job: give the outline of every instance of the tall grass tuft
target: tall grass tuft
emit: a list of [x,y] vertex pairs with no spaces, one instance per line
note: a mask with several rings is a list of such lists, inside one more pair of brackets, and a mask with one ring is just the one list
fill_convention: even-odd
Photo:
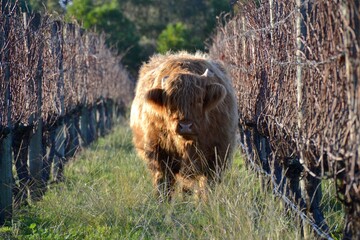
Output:
[[131,133],[127,124],[116,127],[113,132],[105,138],[101,138],[88,149],[83,151],[67,165],[65,173],[66,182],[54,186],[49,190],[43,200],[27,208],[17,212],[11,229],[1,229],[0,236],[6,239],[301,239],[301,231],[298,223],[293,220],[294,216],[283,207],[279,199],[268,193],[261,192],[256,175],[247,172],[238,153],[233,165],[227,172],[223,182],[210,191],[207,202],[198,201],[190,197],[183,197],[178,195],[169,203],[158,203],[154,196],[150,176],[145,165],[136,155],[131,142]]

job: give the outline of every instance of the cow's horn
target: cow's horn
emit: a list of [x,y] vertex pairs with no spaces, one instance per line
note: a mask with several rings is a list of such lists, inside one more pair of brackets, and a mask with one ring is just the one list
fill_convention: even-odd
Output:
[[167,80],[168,76],[166,76],[162,78],[161,83],[163,89],[165,86],[166,78]]
[[207,77],[213,77],[214,75],[215,74],[208,69],[206,69],[202,76]]

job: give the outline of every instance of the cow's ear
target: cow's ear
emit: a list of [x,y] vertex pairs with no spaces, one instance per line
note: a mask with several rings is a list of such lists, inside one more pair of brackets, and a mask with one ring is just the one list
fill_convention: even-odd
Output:
[[214,108],[224,99],[226,95],[226,91],[225,87],[220,84],[214,83],[206,86],[206,92],[204,100],[204,107],[205,111],[208,111]]
[[159,109],[163,107],[164,105],[164,100],[165,94],[164,90],[159,88],[155,88],[148,91],[145,96],[145,101],[154,107]]

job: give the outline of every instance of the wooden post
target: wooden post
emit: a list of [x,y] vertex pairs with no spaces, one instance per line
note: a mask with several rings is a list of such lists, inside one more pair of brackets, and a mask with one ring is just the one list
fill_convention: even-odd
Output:
[[81,112],[77,112],[77,113],[73,115],[73,119],[72,120],[73,124],[72,124],[74,127],[76,131],[76,133],[78,137],[78,142],[77,144],[79,148],[81,146],[80,142],[80,138],[82,142],[83,140],[83,138],[80,125],[80,116]]
[[[273,0],[269,0],[269,7],[270,23],[271,31],[270,29],[271,42],[270,40],[271,46],[271,51],[275,50],[274,49],[274,45],[275,39],[274,40],[275,22],[275,10],[278,11],[278,3]],[[272,53],[270,56],[270,77],[274,77],[273,69],[274,63],[274,59]]]
[[[307,30],[305,25],[308,9],[311,3],[308,3],[304,0],[296,0],[296,5],[298,13],[296,19],[296,34],[297,38],[296,41],[297,45],[296,58],[297,65],[296,72],[297,100],[297,110],[298,116],[297,121],[299,145],[298,145],[300,156],[300,163],[306,167],[305,176],[301,181],[301,187],[303,198],[306,203],[307,214],[323,231],[328,232],[328,227],[326,223],[320,207],[320,202],[322,198],[321,180],[312,174],[321,175],[319,170],[306,154],[306,147],[303,139],[306,138],[303,125],[306,118],[305,114],[305,101],[306,97],[305,95],[303,78],[302,74],[303,70],[303,66],[304,46],[303,41],[305,41],[307,37]],[[309,227],[304,224],[304,239],[310,239]]]
[[53,171],[52,173],[54,182],[59,182],[64,180],[64,174],[63,176],[65,157],[65,140],[66,142],[65,133],[66,127],[63,122],[63,119],[56,128],[55,131],[55,138],[53,144],[55,144],[55,152],[53,164]]
[[31,183],[30,192],[32,199],[37,200],[42,196],[41,192],[39,192],[42,188],[42,169],[43,165],[42,152],[42,124],[41,119],[33,128],[30,136],[29,149],[29,163],[30,172],[33,182]]
[[269,7],[270,13],[269,11],[270,19],[270,24],[271,30],[270,29],[271,42],[273,46],[274,37],[273,39],[274,31],[274,27],[275,23],[274,18],[274,0],[269,0]]
[[105,125],[105,111],[104,100],[102,97],[101,100],[99,104],[98,105],[99,120],[98,127],[99,125],[98,129],[99,127],[100,136],[104,136],[106,134]]
[[[88,53],[87,49],[89,41],[89,36],[85,35],[84,37],[84,29],[79,29],[76,33],[77,39],[79,39],[78,44],[79,42],[78,50],[79,48],[79,55],[82,58],[79,58],[80,64],[81,77],[79,86],[80,86],[79,92],[80,97],[79,101],[81,105],[80,120],[79,119],[80,125],[79,127],[81,139],[81,146],[84,147],[88,146],[90,143],[90,132],[89,128],[90,120],[90,116],[88,106],[88,89],[86,88],[88,81],[88,70],[89,64]],[[85,43],[83,40],[85,37]]]
[[305,25],[303,17],[304,17],[303,12],[305,0],[296,0],[296,5],[298,13],[296,19],[296,42],[297,46],[296,57],[296,76],[297,98],[297,114],[298,116],[297,121],[298,131],[300,132],[302,128],[303,117],[304,113],[304,104],[303,90],[302,67],[302,58],[304,47],[302,42],[306,37],[306,32]]
[[96,120],[96,104],[94,104],[90,107],[89,112],[89,120],[90,142],[93,142],[97,137]]
[[68,131],[68,143],[66,147],[66,151],[65,155],[66,159],[70,159],[70,158],[74,157],[79,147],[79,139],[75,124],[75,117],[73,116],[71,116],[66,118],[66,124]]
[[9,40],[10,25],[9,21],[8,10],[7,1],[2,1],[1,11],[4,24],[2,29],[0,29],[0,60],[4,63],[2,66],[4,74],[0,80],[5,88],[5,103],[3,107],[5,116],[0,116],[0,120],[4,119],[6,121],[0,121],[0,122],[6,122],[7,134],[1,138],[0,143],[0,225],[2,225],[7,221],[11,219],[12,215],[12,189],[13,185],[12,164],[12,150],[11,152],[12,137],[11,106],[10,75],[9,56],[10,50],[8,46],[6,46]]
[[58,115],[59,117],[57,121],[57,127],[55,131],[56,136],[55,139],[55,155],[53,165],[53,179],[55,182],[63,180],[63,168],[65,156],[65,152],[66,130],[64,122],[65,108],[64,82],[63,57],[63,32],[62,23],[59,21],[55,21],[52,25],[51,33],[52,43],[52,52],[55,58],[57,68],[59,72],[59,76],[57,80],[57,92],[56,107],[58,111]]
[[[245,128],[243,132],[244,132],[243,136],[244,140],[244,145],[247,152],[248,150],[248,152],[253,159],[254,159],[253,154],[253,150],[251,140],[251,130],[250,132],[249,127]],[[250,165],[248,161],[247,162],[246,160],[245,165],[249,170],[251,167],[251,163]]]
[[76,78],[75,73],[77,65],[76,62],[76,40],[77,38],[75,30],[75,25],[73,24],[66,24],[66,26],[64,36],[65,34],[64,38],[67,43],[67,44],[69,47],[70,51],[74,51],[68,54],[71,56],[69,66],[67,70],[68,74],[68,81],[72,82],[71,83],[71,87],[74,88],[76,87],[75,82]]
[[78,103],[81,107],[80,111],[82,111],[82,107],[85,106],[87,101],[86,96],[86,80],[87,82],[86,75],[87,70],[86,67],[86,62],[85,58],[86,58],[85,48],[83,40],[84,36],[83,37],[85,29],[80,28],[75,31],[75,33],[77,54],[75,59],[76,61],[77,68],[75,69],[78,73],[78,78],[76,82],[76,90],[78,97],[77,101]]
[[[250,131],[251,133],[251,143],[253,151],[253,154],[252,152],[254,162],[263,170],[268,173],[269,173],[269,168],[265,147],[264,145],[265,143],[262,136],[261,137],[258,131],[255,126],[253,129],[252,127]],[[268,185],[267,179],[263,176],[262,172],[260,175],[259,173],[260,188],[261,192],[264,193],[266,192]]]
[[113,112],[114,114],[113,107],[114,105],[112,100],[110,99],[106,99],[105,104],[105,117],[106,115],[105,123],[106,129],[109,130],[112,128],[113,122]]
[[[297,98],[298,124],[297,122],[299,143],[300,162],[305,168],[304,177],[301,181],[301,188],[303,197],[306,203],[307,214],[324,232],[328,232],[329,230],[321,209],[320,204],[322,197],[321,181],[318,177],[321,173],[319,168],[310,160],[310,156],[306,152],[303,140],[306,136],[304,131],[305,127],[303,126],[305,118],[305,108],[304,104],[306,97],[304,97],[304,86],[302,73],[303,69],[302,64],[302,56],[304,56],[304,46],[302,42],[306,40],[307,34],[305,23],[308,11],[311,9],[311,2],[307,3],[303,0],[296,0],[298,12],[296,20],[297,48],[296,55],[297,67],[296,72]],[[309,233],[308,226],[304,226],[304,237],[309,239]]]
[[0,225],[3,225],[6,221],[11,219],[12,215],[12,188],[13,184],[12,165],[12,156],[11,145],[12,137],[10,132],[0,141]]
[[[76,76],[75,74],[77,65],[76,58],[76,49],[77,45],[76,42],[77,38],[74,24],[66,24],[64,31],[64,41],[68,47],[68,51],[72,51],[67,55],[71,56],[69,62],[70,62],[68,66],[67,72],[68,80],[70,84],[74,91],[76,87]],[[79,140],[77,131],[74,123],[75,119],[74,115],[78,114],[76,109],[74,110],[71,116],[65,116],[65,122],[68,134],[67,137],[67,143],[65,151],[65,159],[73,158],[79,147]],[[75,106],[70,106],[73,107]]]
[[122,101],[121,100],[119,104],[118,102],[115,106],[115,117],[118,118],[125,117],[126,113],[126,107],[124,102]]
[[80,128],[82,139],[82,147],[85,147],[89,145],[90,143],[90,138],[89,123],[90,119],[89,109],[85,106],[83,106],[81,110],[80,124]]
[[[52,136],[55,136],[55,134],[52,135],[52,130],[49,130],[49,129],[45,132],[44,130],[42,142],[43,156],[44,156],[43,161],[42,180],[42,181],[44,184],[44,186],[48,186],[47,185],[50,179],[51,171],[51,164],[52,164],[55,153],[55,148],[53,144],[54,141],[52,141]],[[49,145],[49,149],[50,148],[47,155],[47,148]],[[46,191],[46,188],[45,187],[44,192]]]
[[[302,42],[306,37],[306,31],[304,28],[304,17],[303,13],[305,1],[303,0],[296,0],[296,8],[297,12],[296,19],[296,43],[297,47],[296,54],[296,76],[297,98],[297,128],[299,140],[301,141],[303,134],[302,129],[302,125],[304,117],[304,106],[303,87],[302,70],[303,72],[302,65],[302,58],[304,47]],[[305,147],[302,142],[300,142],[300,163],[303,165],[307,163],[304,158],[303,149]],[[310,237],[309,228],[304,221],[303,231],[304,235],[304,239],[309,239]],[[305,192],[305,180],[300,181],[303,194]],[[303,197],[306,199],[306,196]]]
[[[94,74],[97,70],[95,54],[96,54],[96,39],[94,35],[89,33],[86,37],[87,53],[88,54],[87,61],[87,68],[89,69],[88,73],[90,73],[89,80],[88,78],[88,83],[91,82],[95,83],[94,75],[93,77]],[[89,104],[89,138],[90,142],[92,142],[97,138],[96,127],[96,104],[92,102],[92,103]],[[86,93],[93,97],[92,101],[96,101],[95,96],[97,92],[100,90],[96,87],[92,87],[90,93],[89,91]]]
[[[30,118],[28,122],[32,122],[33,128],[30,134],[29,147],[29,164],[30,174],[34,182],[31,184],[30,193],[32,199],[37,200],[43,195],[43,191],[45,187],[42,180],[43,160],[43,150],[42,146],[43,130],[43,124],[41,115],[42,103],[42,87],[43,65],[43,55],[44,43],[39,41],[39,47],[37,67],[36,76],[35,74],[36,89],[34,89],[35,95],[37,96],[36,111]],[[39,21],[35,21],[34,26],[37,31],[40,25],[40,15],[37,14],[33,17]],[[26,16],[24,13],[24,22],[26,22]]]

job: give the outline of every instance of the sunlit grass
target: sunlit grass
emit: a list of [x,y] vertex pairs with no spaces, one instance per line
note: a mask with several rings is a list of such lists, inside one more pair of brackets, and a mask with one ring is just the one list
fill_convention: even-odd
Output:
[[[127,124],[115,128],[113,132],[104,138],[100,139],[88,149],[81,152],[76,159],[67,164],[65,174],[66,182],[51,187],[43,200],[30,207],[16,213],[12,228],[2,229],[0,236],[6,239],[301,239],[301,231],[292,214],[284,209],[279,199],[274,197],[271,193],[263,193],[260,189],[256,175],[248,172],[243,165],[239,154],[237,154],[233,166],[226,174],[223,182],[210,191],[207,202],[197,201],[190,197],[186,198],[177,195],[172,202],[159,204],[153,195],[150,177],[145,165],[136,155],[131,142],[131,133]],[[329,201],[325,205],[334,204]]]

